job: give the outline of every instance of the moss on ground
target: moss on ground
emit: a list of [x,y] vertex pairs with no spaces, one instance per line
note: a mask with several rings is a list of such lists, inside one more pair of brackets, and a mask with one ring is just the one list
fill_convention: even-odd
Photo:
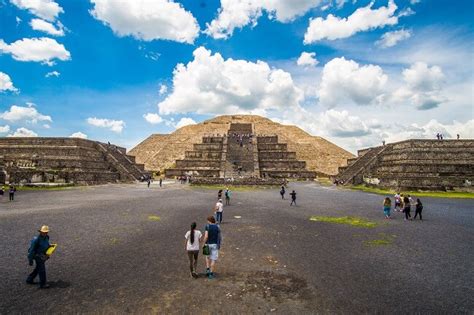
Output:
[[[447,192],[435,191],[400,191],[400,193],[413,195],[419,197],[424,197],[447,198],[461,198],[474,199],[474,193],[466,192],[461,192],[451,191]],[[394,195],[397,191],[377,188],[369,187],[362,185],[357,185],[355,186],[351,186],[350,189],[383,195]]]
[[357,227],[370,228],[377,226],[377,223],[369,221],[363,218],[346,216],[342,217],[317,216],[311,216],[310,219],[311,221],[322,222],[338,224],[344,224],[353,226]]
[[[83,186],[67,185],[63,185],[59,186],[15,186],[18,191],[35,191],[46,190],[51,191],[62,190],[66,190],[74,188],[82,187]],[[5,186],[8,190],[8,186],[9,185]]]
[[384,233],[379,233],[380,239],[377,239],[368,241],[364,241],[364,243],[365,245],[370,247],[381,246],[385,246],[393,244],[393,242],[396,237],[396,235],[388,235]]
[[161,217],[154,215],[149,215],[148,218],[148,220],[153,221],[161,221]]
[[323,186],[332,186],[333,184],[333,182],[328,178],[322,178],[318,177],[316,180],[316,182]]

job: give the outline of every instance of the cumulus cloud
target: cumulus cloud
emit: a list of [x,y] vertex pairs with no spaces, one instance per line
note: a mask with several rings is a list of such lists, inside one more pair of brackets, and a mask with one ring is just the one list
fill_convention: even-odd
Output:
[[94,117],[90,118],[87,118],[87,123],[93,126],[94,126],[102,128],[106,128],[112,131],[117,133],[121,133],[125,125],[125,122],[121,120],[116,120],[102,119]]
[[12,81],[9,75],[5,73],[0,71],[0,92],[6,91],[17,92],[18,92],[18,89],[15,87],[14,86]]
[[353,60],[347,60],[343,57],[341,58],[335,58],[330,61],[324,66],[321,83],[318,90],[319,99],[321,104],[331,107],[345,103],[354,103],[360,105],[367,105],[371,103],[377,103],[381,101],[386,93],[385,89],[388,77],[378,65],[365,65],[361,66]]
[[394,15],[397,7],[393,0],[389,0],[387,7],[382,7],[372,10],[373,2],[365,7],[359,8],[347,18],[340,18],[330,14],[325,19],[318,17],[310,20],[309,26],[305,34],[304,39],[304,44],[310,44],[323,39],[334,40],[349,37],[359,32],[365,31],[386,26],[387,25],[394,25],[398,23],[398,17]]
[[30,26],[31,26],[33,30],[41,31],[49,34],[55,36],[64,36],[64,28],[60,22],[57,23],[58,27],[51,23],[43,20],[41,19],[32,19],[30,22]]
[[382,48],[387,48],[395,46],[398,42],[405,40],[411,37],[411,32],[407,30],[401,30],[389,32],[388,32],[382,35],[379,41],[376,42],[377,45]]
[[181,4],[173,2],[172,0],[156,0],[152,1],[148,0],[121,1],[118,6],[116,0],[91,0],[95,7],[90,11],[93,17],[107,25],[120,37],[127,36],[132,36],[137,39],[147,41],[158,39],[163,39],[192,44],[199,34],[199,26],[197,21],[191,13],[183,8]]
[[339,111],[330,109],[320,114],[317,118],[318,128],[323,129],[329,135],[337,137],[358,137],[367,135],[371,132],[369,128],[364,121],[360,118],[356,116],[351,116],[347,110]]
[[312,67],[316,66],[319,62],[316,58],[316,53],[312,52],[310,53],[306,52],[302,52],[302,53],[298,59],[297,61],[297,65],[299,66],[308,67]]
[[36,123],[39,121],[46,121],[53,122],[50,116],[39,113],[32,103],[29,103],[27,107],[25,107],[14,105],[11,106],[10,109],[0,114],[0,119],[12,122],[17,122],[24,121],[30,123]]
[[435,66],[429,67],[426,63],[420,62],[416,62],[409,68],[403,70],[402,74],[406,85],[400,88],[394,92],[393,97],[394,101],[402,102],[407,100],[421,110],[426,110],[434,108],[447,100],[441,93],[442,87],[445,80],[445,76],[442,70],[439,66]]
[[143,115],[144,119],[149,123],[154,124],[158,124],[162,122],[163,122],[163,118],[157,114],[155,113],[148,113]]
[[162,84],[161,83],[159,90],[159,94],[160,96],[166,94],[168,89],[166,85]]
[[23,127],[20,128],[16,129],[16,130],[13,134],[9,134],[8,137],[36,137],[39,135],[33,131]]
[[185,126],[189,125],[196,124],[196,120],[195,122],[192,118],[186,117],[182,117],[178,122],[175,127],[178,129]]
[[59,77],[60,75],[61,74],[57,71],[52,71],[47,73],[46,73],[45,77],[47,78],[55,76],[53,77]]
[[0,126],[0,133],[6,133],[10,131],[10,126],[8,125],[4,125],[6,126]]
[[206,29],[204,32],[208,35],[216,39],[225,39],[231,36],[236,28],[241,28],[250,24],[253,26],[257,26],[257,21],[262,15],[263,11],[267,12],[270,19],[275,19],[280,22],[289,22],[304,14],[310,9],[318,6],[323,1],[319,0],[274,0],[270,1],[264,0],[221,0],[221,8],[219,9],[217,18],[206,24]]
[[81,132],[76,132],[72,134],[71,133],[70,138],[78,138],[87,139],[88,137],[87,135]]
[[51,0],[10,0],[10,2],[16,6],[21,9],[25,9],[37,16],[43,19],[50,21],[54,21],[60,13],[63,13],[64,11],[55,1]]
[[42,37],[43,38],[25,38],[14,42],[10,44],[7,44],[0,38],[0,52],[11,54],[14,59],[20,61],[26,61],[41,62],[50,66],[54,65],[54,58],[63,61],[70,60],[71,56],[69,52],[65,49],[64,45],[60,44],[54,39]]
[[266,63],[259,60],[255,63],[242,60],[224,59],[219,53],[213,54],[202,46],[193,51],[194,59],[186,65],[178,64],[173,72],[173,92],[158,104],[160,114],[195,112],[201,114],[217,114],[243,112],[248,113],[258,111],[263,114],[266,110],[278,110],[297,106],[303,98],[303,91],[296,87],[290,74],[280,69],[273,69]]

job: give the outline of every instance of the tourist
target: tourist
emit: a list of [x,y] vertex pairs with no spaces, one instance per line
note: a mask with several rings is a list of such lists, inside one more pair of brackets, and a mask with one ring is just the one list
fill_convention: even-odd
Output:
[[0,188],[0,197],[3,197],[5,191],[3,186],[1,187]]
[[400,211],[401,209],[401,196],[399,192],[397,192],[394,197],[395,200],[394,211]]
[[285,200],[284,196],[286,191],[285,192],[285,187],[283,186],[281,186],[280,194],[283,201],[284,198]]
[[411,205],[408,197],[405,196],[403,199],[403,211],[405,214],[405,220],[411,219],[411,213],[410,215],[411,209]]
[[147,187],[149,188],[151,183],[151,179],[149,177],[147,180]]
[[191,228],[185,235],[185,240],[186,238],[185,246],[189,259],[191,276],[194,278],[198,277],[196,270],[197,266],[197,262],[200,248],[200,242],[202,237],[202,233],[198,230],[196,230],[196,222],[191,223]]
[[460,138],[460,135],[458,133],[457,135],[457,140],[461,139]]
[[27,284],[35,284],[34,280],[38,274],[39,275],[40,283],[40,288],[43,289],[49,288],[46,279],[46,274],[45,263],[49,258],[46,252],[50,246],[49,239],[49,226],[43,225],[39,231],[38,229],[39,235],[32,239],[30,247],[28,251],[28,257],[29,265],[33,267],[33,261],[37,262],[35,268],[33,271],[28,277],[26,281]]
[[231,191],[227,188],[226,187],[225,193],[226,205],[230,205]]
[[296,207],[296,193],[294,189],[291,194],[290,192],[291,198],[292,199],[290,205],[290,206],[294,204],[292,203],[294,203]]
[[212,215],[207,218],[208,223],[205,228],[205,232],[203,241],[209,248],[209,254],[206,258],[206,273],[209,279],[214,279],[215,265],[218,258],[218,253],[220,249],[221,243],[221,231],[219,227],[216,223],[215,219]]
[[420,200],[421,199],[417,199],[415,206],[415,214],[414,218],[415,220],[418,214],[420,219],[422,222],[422,214],[423,206]]
[[383,204],[383,208],[384,214],[386,218],[386,219],[390,219],[391,201],[392,200],[388,197],[387,196],[384,200]]
[[14,196],[16,191],[16,187],[14,185],[10,185],[9,188],[9,201],[14,201]]
[[215,213],[216,220],[220,225],[222,221],[223,211],[223,207],[222,199],[219,199],[216,204],[214,209]]
[[159,186],[162,187],[162,178],[160,178],[159,181]]
[[222,194],[223,190],[222,189],[218,191],[218,195],[217,199],[220,200],[218,199],[222,199]]
[[440,139],[440,134],[438,132],[436,136],[439,141]]

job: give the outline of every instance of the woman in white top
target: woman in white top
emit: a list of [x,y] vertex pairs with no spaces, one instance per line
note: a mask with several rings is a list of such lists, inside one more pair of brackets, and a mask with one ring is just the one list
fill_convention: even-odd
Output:
[[200,246],[200,242],[202,237],[202,233],[198,230],[196,230],[196,222],[191,223],[191,230],[187,231],[185,235],[186,242],[185,243],[185,247],[188,254],[188,259],[189,257],[191,276],[196,279],[198,276],[196,272],[198,255],[199,255]]

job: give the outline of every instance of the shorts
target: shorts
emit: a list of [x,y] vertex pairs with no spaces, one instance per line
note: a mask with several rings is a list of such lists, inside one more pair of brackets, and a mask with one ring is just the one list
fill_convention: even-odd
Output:
[[218,259],[218,254],[219,250],[218,249],[218,245],[216,244],[208,244],[210,253],[208,257],[209,257],[209,259],[213,261],[217,261]]

